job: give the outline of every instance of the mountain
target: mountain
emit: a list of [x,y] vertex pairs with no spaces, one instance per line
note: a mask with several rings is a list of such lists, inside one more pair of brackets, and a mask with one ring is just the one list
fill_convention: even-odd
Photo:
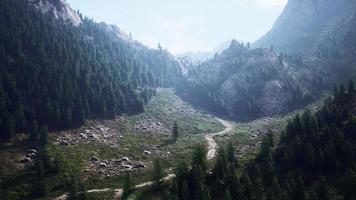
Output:
[[117,27],[101,23],[97,23],[73,11],[64,0],[21,0],[15,1],[5,0],[0,2],[0,118],[0,139],[7,141],[17,132],[22,131],[37,134],[36,130],[38,126],[46,126],[51,130],[57,130],[75,127],[83,124],[85,119],[92,118],[110,118],[123,113],[137,113],[143,111],[143,104],[148,101],[154,93],[154,88],[159,86],[170,87],[177,83],[182,75],[180,63],[167,51],[150,49],[134,41]]
[[352,0],[340,0],[336,1],[332,0],[289,0],[288,3],[283,12],[279,17],[270,31],[254,43],[254,47],[264,47],[268,48],[272,45],[276,51],[291,54],[296,54],[300,53],[307,54],[316,54],[328,47],[331,48],[340,48],[341,54],[347,50],[345,45],[350,41],[350,37],[354,37],[356,17],[356,2]]
[[215,47],[210,51],[201,52],[203,51],[197,52],[188,52],[175,55],[176,57],[181,58],[187,58],[193,63],[199,63],[204,62],[214,57],[215,55],[220,53],[229,47],[231,40],[229,40],[220,44]]
[[269,116],[284,113],[290,110],[295,109],[304,105],[320,96],[324,88],[329,88],[334,76],[328,69],[325,61],[316,57],[296,56],[289,56],[282,54],[277,54],[273,51],[269,49],[251,49],[233,40],[229,48],[214,58],[195,67],[185,78],[185,83],[179,88],[179,94],[187,100],[203,108],[236,120],[249,120],[264,116]]
[[51,14],[56,17],[55,18],[64,20],[65,21],[69,22],[76,26],[79,26],[82,21],[78,13],[73,10],[65,0],[29,0],[29,2],[43,14]]

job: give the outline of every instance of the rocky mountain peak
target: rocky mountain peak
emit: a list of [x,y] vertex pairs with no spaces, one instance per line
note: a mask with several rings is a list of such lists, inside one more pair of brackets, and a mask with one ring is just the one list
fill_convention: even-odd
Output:
[[69,22],[76,26],[80,25],[81,21],[81,19],[77,12],[70,7],[68,3],[64,0],[29,0],[30,4],[31,4],[41,12],[44,13],[52,13],[57,19],[61,19]]

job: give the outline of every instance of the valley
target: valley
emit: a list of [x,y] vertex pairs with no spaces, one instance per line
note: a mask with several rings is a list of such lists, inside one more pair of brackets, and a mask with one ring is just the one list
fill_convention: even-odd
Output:
[[[356,102],[356,3],[352,0],[289,0],[271,29],[253,43],[235,39],[223,43],[210,51],[204,51],[209,47],[201,44],[201,51],[184,53],[171,52],[158,42],[157,47],[147,46],[119,25],[108,24],[74,10],[66,0],[1,0],[0,8],[0,200],[113,200],[298,200],[356,200]],[[195,23],[168,21],[159,22],[160,28],[167,28],[183,41],[184,27]],[[180,47],[198,45],[192,41],[186,44],[178,40],[170,39]],[[143,13],[126,12],[124,20],[130,20]],[[272,10],[257,2],[248,5],[257,9]],[[247,33],[251,31],[242,25],[230,23]],[[200,34],[200,26],[194,26],[194,34]],[[211,34],[221,34],[225,30],[213,30]],[[163,20],[163,13],[157,11],[146,15],[159,14]],[[207,0],[198,7],[212,5]],[[148,39],[165,38],[158,34]],[[241,1],[237,8],[246,10]],[[88,5],[105,5],[87,1]],[[109,3],[124,5],[126,1]],[[137,23],[136,28],[143,28],[143,24]],[[176,1],[181,6],[188,4]],[[133,7],[142,5],[134,2]],[[258,26],[252,19],[251,25]]]
[[[232,142],[237,150],[236,154],[242,164],[259,152],[262,138],[271,130],[277,134],[294,114],[302,111],[296,111],[280,117],[266,118],[244,123],[238,123],[230,121],[225,121],[193,107],[176,95],[173,89],[158,88],[155,95],[145,107],[145,112],[137,115],[128,115],[118,116],[113,120],[88,120],[81,128],[50,133],[48,151],[49,158],[58,160],[61,164],[62,171],[57,175],[47,180],[51,188],[56,188],[58,184],[70,174],[79,172],[82,181],[86,184],[88,195],[96,198],[121,194],[123,189],[115,189],[123,186],[123,178],[126,172],[130,172],[133,183],[139,189],[151,185],[152,164],[155,158],[161,158],[168,177],[172,178],[172,170],[182,161],[189,161],[194,147],[199,144],[207,145],[208,152],[207,158],[212,164],[218,148]],[[2,147],[1,157],[7,161],[9,156],[16,159],[2,167],[12,170],[5,172],[4,176],[16,174],[19,180],[31,173],[33,164],[29,163],[18,163],[25,157],[27,149],[23,146],[20,150],[15,145],[20,138],[16,138],[10,146]],[[172,127],[175,122],[178,124],[179,136],[175,143],[172,139]],[[309,106],[315,110],[320,106],[321,102],[319,101]],[[54,190],[52,195],[57,196],[59,191]],[[21,180],[14,189],[22,186]],[[64,199],[64,195],[56,199]],[[24,184],[28,179],[23,179]]]

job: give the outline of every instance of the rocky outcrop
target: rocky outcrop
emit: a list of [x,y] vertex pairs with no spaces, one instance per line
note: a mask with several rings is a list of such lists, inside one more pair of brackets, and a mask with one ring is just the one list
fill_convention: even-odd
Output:
[[245,121],[257,118],[263,116],[272,116],[276,114],[281,114],[300,107],[317,98],[325,88],[327,88],[333,79],[333,75],[325,62],[316,57],[296,56],[289,56],[282,54],[276,54],[273,50],[267,49],[250,49],[233,40],[229,49],[228,49],[213,59],[201,64],[187,76],[185,83],[179,90],[179,94],[187,100],[197,105],[213,112],[233,119]]
[[43,13],[52,13],[57,19],[61,19],[69,22],[76,26],[79,26],[81,22],[81,19],[77,12],[73,10],[65,0],[29,0],[30,3]]
[[319,52],[320,48],[327,44],[331,44],[335,47],[342,45],[342,44],[352,28],[351,24],[354,19],[356,11],[355,6],[356,2],[352,0],[289,0],[288,4],[270,31],[254,43],[255,47],[269,47],[272,45],[278,51],[293,54],[301,53],[306,54],[310,54]]

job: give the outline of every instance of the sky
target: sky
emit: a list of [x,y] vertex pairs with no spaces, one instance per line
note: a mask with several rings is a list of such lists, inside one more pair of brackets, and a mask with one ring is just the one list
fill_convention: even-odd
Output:
[[99,0],[67,0],[73,9],[78,10],[86,16],[93,19],[97,22],[104,22],[116,25],[121,29],[127,33],[131,33],[133,38],[152,48],[156,48],[159,42],[163,48],[165,48],[175,54],[187,52],[208,51],[223,42],[234,38],[240,41],[249,42],[253,42],[267,32],[272,26],[274,22],[282,11],[288,0]]

